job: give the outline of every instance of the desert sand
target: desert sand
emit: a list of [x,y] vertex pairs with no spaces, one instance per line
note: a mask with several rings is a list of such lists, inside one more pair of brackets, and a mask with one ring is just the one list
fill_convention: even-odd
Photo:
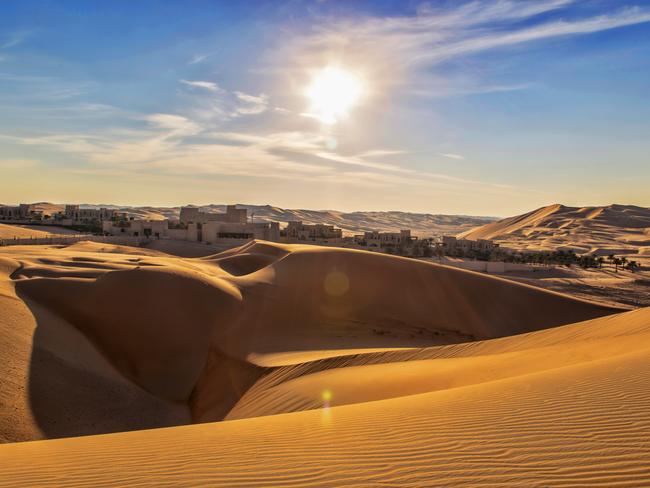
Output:
[[493,222],[462,233],[458,236],[473,239],[488,239],[497,241],[503,246],[520,250],[549,250],[570,249],[580,253],[595,253],[599,255],[616,254],[635,254],[641,252],[646,246],[650,246],[650,208],[615,204],[607,206],[583,207],[569,207],[559,204],[554,204],[520,215]]
[[637,270],[619,269],[615,270],[614,266],[607,264],[600,268],[591,268],[585,269],[575,266],[568,268],[561,266],[546,267],[542,266],[531,266],[529,271],[510,271],[499,276],[521,282],[607,305],[627,308],[650,307],[650,260],[637,256],[627,256],[642,264]]
[[624,310],[494,277],[410,259],[352,250],[256,242],[204,258],[181,258],[153,250],[84,242],[68,246],[17,246],[0,250],[0,384],[0,439],[11,443],[0,446],[0,485],[15,486],[227,486],[459,486],[641,486],[650,484],[650,415],[646,407],[650,398],[650,309]]
[[52,235],[51,233],[46,230],[42,230],[20,226],[4,224],[0,224],[0,239],[26,238],[35,237],[48,237]]
[[66,228],[50,225],[20,225],[0,224],[0,239],[29,238],[54,237],[60,235],[79,235],[81,232]]

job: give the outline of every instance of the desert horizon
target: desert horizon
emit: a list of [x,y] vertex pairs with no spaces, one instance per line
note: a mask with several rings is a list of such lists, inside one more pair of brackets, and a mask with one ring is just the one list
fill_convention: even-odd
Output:
[[537,487],[541,488],[650,487],[650,102],[650,7],[645,0],[415,0],[124,1],[6,0],[0,8],[0,487],[356,487]]

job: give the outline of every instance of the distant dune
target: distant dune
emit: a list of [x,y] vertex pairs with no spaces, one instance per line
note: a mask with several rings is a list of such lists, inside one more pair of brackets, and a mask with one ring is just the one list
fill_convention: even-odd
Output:
[[0,239],[26,238],[35,237],[47,237],[53,234],[45,230],[39,230],[32,228],[28,228],[14,225],[0,224]]
[[[489,276],[403,258],[351,250],[255,242],[206,258],[178,258],[157,251],[84,242],[65,247],[19,246],[0,250],[0,385],[0,436],[6,441],[66,438],[0,446],[0,486],[57,486],[64,482],[78,486],[371,486],[375,485],[428,486],[644,486],[650,484],[648,437],[650,433],[650,308],[626,312]],[[82,437],[76,436],[177,425],[173,428]]]
[[641,246],[650,246],[650,209],[629,205],[613,205],[597,207],[571,207],[555,204],[521,215],[504,219],[461,233],[460,237],[472,239],[493,239],[505,246],[519,249],[542,250],[572,249],[581,252],[619,253],[636,252]]
[[[333,225],[343,229],[345,233],[349,235],[366,231],[377,230],[385,232],[393,232],[403,229],[411,229],[414,235],[425,237],[437,235],[453,235],[464,230],[497,220],[493,217],[416,213],[396,211],[375,212],[367,211],[344,212],[333,210],[284,209],[267,205],[262,206],[246,205],[239,205],[243,208],[247,208],[259,221],[275,221],[286,222],[292,220],[301,220],[307,223],[319,223]],[[225,207],[214,205],[207,207],[214,211],[223,211]]]

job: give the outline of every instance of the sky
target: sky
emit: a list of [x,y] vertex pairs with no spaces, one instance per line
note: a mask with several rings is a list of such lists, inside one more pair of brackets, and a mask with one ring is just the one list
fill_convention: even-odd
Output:
[[508,216],[553,203],[578,206],[618,203],[650,206],[650,1],[644,0],[347,1],[190,1],[6,1],[0,2],[0,203],[44,201],[163,206],[218,203],[269,204],[287,208],[354,210],[397,210],[435,213]]

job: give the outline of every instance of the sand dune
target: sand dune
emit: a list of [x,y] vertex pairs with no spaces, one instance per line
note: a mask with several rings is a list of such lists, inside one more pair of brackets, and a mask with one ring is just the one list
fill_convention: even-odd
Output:
[[[427,391],[415,391],[399,386],[404,378],[396,375],[394,384],[371,385],[382,376],[356,369],[370,366],[351,366],[351,382],[364,388],[349,405],[324,407],[321,395],[311,411],[165,429],[1,446],[0,484],[56,486],[65,472],[65,481],[76,486],[206,486],[375,486],[379,484],[407,486],[646,486],[650,481],[648,465],[650,422],[646,406],[650,396],[650,377],[647,366],[650,355],[650,308],[515,337],[425,350],[433,364],[418,371],[440,376],[436,381],[426,377]],[[310,379],[324,391],[331,391],[331,401],[352,394],[315,373]],[[386,363],[376,355],[370,362],[399,372],[401,351]],[[394,397],[377,401],[370,394],[387,386],[399,388]],[[291,380],[285,383],[293,395],[305,394],[304,385],[290,385]],[[342,364],[329,371],[346,370]]]
[[[23,373],[13,392],[22,401],[8,404],[2,413],[8,425],[1,435],[9,441],[117,431],[159,425],[222,420],[242,396],[260,378],[274,368],[368,349],[409,348],[468,341],[531,331],[612,313],[616,310],[530,287],[447,267],[402,258],[350,250],[253,242],[240,248],[204,258],[184,259],[153,251],[83,241],[69,246],[18,246],[2,250],[4,297],[3,308],[11,312],[2,326],[11,334],[22,333],[21,355],[12,359],[12,368]],[[50,386],[82,374],[87,389],[76,390],[73,383],[53,394]],[[100,398],[110,397],[118,387],[123,393],[110,420]],[[129,402],[154,412],[145,420],[125,410]],[[60,335],[73,336],[81,355],[65,347]],[[14,339],[7,339],[6,354],[10,354]]]
[[0,239],[26,238],[35,237],[48,237],[52,235],[51,233],[46,231],[14,225],[0,224]]
[[525,214],[492,222],[472,230],[463,232],[460,236],[472,239],[493,239],[505,246],[517,249],[543,250],[572,249],[581,252],[596,252],[602,254],[614,253],[623,254],[636,251],[639,247],[650,245],[650,237],[647,231],[650,226],[650,209],[631,205],[613,205],[598,207],[570,207],[557,204],[544,207]]
[[[241,208],[247,208],[250,214],[254,214],[255,220],[287,222],[294,220],[299,220],[308,223],[317,223],[333,225],[342,229],[345,234],[351,235],[373,230],[389,232],[394,232],[400,229],[411,229],[414,235],[426,237],[439,234],[455,234],[474,227],[496,220],[492,217],[417,213],[396,211],[386,211],[382,212],[364,211],[346,212],[334,210],[286,209],[269,205],[257,205],[237,204]],[[204,210],[221,212],[225,210],[225,205],[208,205]]]
[[205,258],[181,258],[150,250],[83,242],[68,246],[17,246],[0,250],[0,357],[5,365],[0,372],[0,438],[5,441],[35,440],[0,446],[0,486],[59,486],[62,481],[77,486],[260,486],[374,486],[378,484],[414,486],[596,486],[639,486],[650,483],[647,403],[650,398],[650,308],[627,312],[489,276],[404,258],[352,250],[255,242]]
[[632,255],[627,255],[628,259],[641,263],[641,267],[635,270],[617,269],[612,265],[606,264],[601,268],[590,268],[584,269],[578,266],[566,267],[534,267],[527,269],[510,271],[499,276],[573,296],[609,305],[630,308],[650,307],[650,264],[644,256]]
[[332,406],[344,405],[461,387],[527,375],[626,354],[650,347],[650,308],[627,313],[527,334],[492,340],[418,349],[391,350],[348,355],[280,367],[255,384],[228,415],[228,419],[247,418],[323,407],[323,389],[334,392],[328,403]]

